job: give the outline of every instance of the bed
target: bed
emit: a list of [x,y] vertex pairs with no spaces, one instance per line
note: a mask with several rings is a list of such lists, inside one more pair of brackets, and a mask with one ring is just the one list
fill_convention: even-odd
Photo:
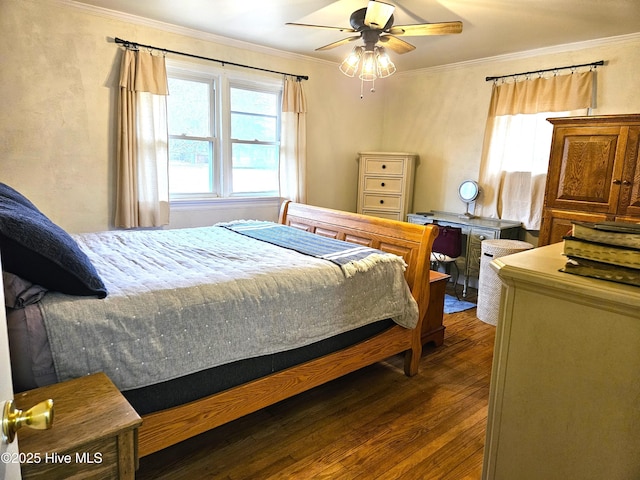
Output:
[[[277,225],[266,222],[235,222],[215,227],[217,234],[239,243],[231,257],[243,250],[254,252],[246,267],[239,267],[225,290],[238,291],[233,299],[215,304],[250,304],[249,310],[220,314],[220,324],[231,319],[244,336],[242,341],[226,338],[228,325],[212,330],[218,343],[211,353],[212,338],[191,347],[195,337],[202,340],[215,322],[201,320],[197,307],[219,291],[191,285],[198,280],[190,254],[166,254],[165,262],[185,263],[186,269],[169,285],[170,298],[155,298],[150,286],[166,280],[129,272],[142,292],[143,300],[126,297],[115,312],[102,310],[122,296],[102,258],[123,255],[121,231],[106,233],[107,243],[92,244],[99,234],[67,236],[44,217],[45,230],[59,233],[74,253],[43,267],[45,254],[25,262],[35,245],[16,244],[15,232],[25,230],[21,217],[0,210],[0,236],[5,284],[13,374],[20,378],[25,363],[17,358],[29,349],[31,379],[17,389],[29,388],[96,371],[106,372],[144,419],[139,432],[139,456],[145,456],[358,369],[404,352],[406,376],[417,373],[424,340],[441,344],[445,327],[432,324],[425,333],[423,325],[429,298],[429,255],[438,227],[410,224],[284,201]],[[260,284],[251,268],[258,258],[272,258],[283,274],[293,276],[286,282],[278,275],[257,275],[268,283]],[[304,250],[310,237],[332,246],[346,243],[353,248],[316,256]],[[146,317],[138,322],[142,329],[161,321],[151,335],[120,317],[141,314],[142,305],[154,304],[153,322]],[[46,327],[44,340],[25,340],[15,333],[33,334],[34,320],[27,317],[38,310]],[[218,266],[217,255],[208,251],[209,236],[200,241],[191,236],[182,240],[191,252],[202,250]],[[331,279],[319,289],[329,294],[330,302],[312,288],[314,272],[296,272],[295,262]],[[31,203],[12,189],[0,189],[0,197],[38,211]],[[43,367],[33,375],[34,361],[48,355],[54,357],[55,372]],[[55,269],[77,261],[76,254],[83,259],[73,276]],[[59,352],[68,349],[81,366],[66,365]],[[251,297],[237,288],[237,282],[247,283],[259,293]],[[163,337],[173,346],[185,343],[174,352],[160,349]],[[163,232],[137,232],[141,238],[163,238]],[[166,362],[145,360],[157,350]],[[364,262],[339,260],[360,253]],[[357,286],[369,271],[373,284]],[[298,242],[301,237],[305,246],[280,245],[276,242]],[[257,303],[256,297],[275,298],[270,304]],[[286,239],[262,238],[273,231]],[[382,300],[386,289],[394,289],[390,300]],[[349,317],[344,324],[332,323],[344,314]],[[230,360],[216,360],[218,349]],[[129,259],[129,270],[141,262]],[[189,370],[171,370],[183,363]],[[116,337],[107,329],[118,325]],[[57,321],[63,324],[61,331],[52,326]],[[64,288],[53,284],[63,278]],[[187,228],[172,235],[187,235]],[[226,278],[229,272],[220,270],[219,276]],[[363,290],[372,290],[374,301]],[[410,299],[401,299],[403,288]],[[32,342],[48,343],[36,348]],[[398,258],[403,265],[398,275]],[[48,238],[39,246],[55,241]],[[180,251],[171,244],[171,252]],[[114,260],[120,266],[124,260]]]

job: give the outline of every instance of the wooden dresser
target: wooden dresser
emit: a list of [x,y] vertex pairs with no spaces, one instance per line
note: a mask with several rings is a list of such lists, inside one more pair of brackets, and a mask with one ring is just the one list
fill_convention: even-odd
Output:
[[548,119],[554,126],[544,203],[542,222],[538,244],[540,246],[560,242],[570,229],[574,221],[598,222],[608,220],[640,222],[640,173],[639,162],[640,114]]
[[359,157],[359,178],[357,208],[357,212],[362,214],[402,221],[406,221],[407,215],[412,207],[415,166],[417,155],[410,153],[384,152],[360,152]]
[[104,373],[98,373],[14,395],[17,408],[25,410],[40,402],[50,398],[54,401],[53,427],[49,430],[34,430],[23,427],[18,433],[19,450],[26,461],[21,467],[23,479],[123,479],[134,479],[138,463],[137,448],[137,429],[143,421]]
[[640,288],[612,282],[563,273],[558,270],[565,264],[562,242],[495,259],[492,263],[504,285],[496,334],[492,370],[483,474],[483,479],[554,480],[576,479],[585,480],[623,480],[640,478],[640,375]]

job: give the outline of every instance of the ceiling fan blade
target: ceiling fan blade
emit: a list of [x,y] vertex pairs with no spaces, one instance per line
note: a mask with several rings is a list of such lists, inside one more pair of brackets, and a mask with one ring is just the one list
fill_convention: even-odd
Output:
[[411,36],[434,35],[441,35],[462,33],[463,23],[459,21],[454,21],[452,22],[430,23],[410,25],[393,26],[388,32],[394,35]]
[[329,26],[317,25],[309,24],[293,23],[289,22],[285,24],[291,26],[296,26],[307,27],[324,29],[335,30],[343,32],[355,32],[355,30],[351,28],[345,27],[339,27]]
[[353,37],[348,37],[338,41],[329,44],[315,49],[317,51],[319,51],[328,50],[359,39],[361,37],[359,36],[351,36]]
[[368,3],[364,21],[364,24],[374,29],[384,29],[387,23],[391,17],[395,9],[393,5],[373,0]]
[[417,48],[413,45],[392,35],[380,35],[379,41],[383,43],[385,47],[387,47],[396,53],[401,54],[407,53]]

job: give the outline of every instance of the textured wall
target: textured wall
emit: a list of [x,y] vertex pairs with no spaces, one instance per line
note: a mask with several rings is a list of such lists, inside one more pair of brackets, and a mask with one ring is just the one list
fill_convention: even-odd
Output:
[[[120,51],[110,38],[117,37],[185,52],[310,76],[304,84],[308,99],[308,203],[355,211],[357,182],[357,151],[387,150],[419,153],[414,210],[436,209],[462,212],[464,207],[457,197],[457,186],[463,179],[478,177],[479,160],[491,87],[484,76],[604,59],[610,63],[598,71],[598,113],[640,112],[640,47],[639,37],[567,52],[481,62],[414,72],[401,72],[376,84],[376,92],[360,98],[360,82],[338,73],[337,66],[305,57],[230,42],[216,43],[209,38],[166,31],[126,18],[116,18],[54,0],[0,0],[0,98],[3,110],[0,119],[0,180],[22,191],[59,225],[73,232],[109,229],[113,223],[117,81]],[[173,211],[172,226],[210,223],[231,217],[276,216],[275,207],[262,206],[259,210],[219,207]]]
[[557,53],[558,48],[545,52],[533,52],[497,61],[484,61],[446,68],[411,72],[391,77],[386,100],[383,149],[391,150],[400,148],[418,153],[421,159],[416,175],[414,210],[440,210],[464,212],[464,205],[457,197],[457,187],[465,179],[478,180],[485,126],[493,82],[484,81],[486,77],[606,60],[606,64],[597,70],[597,106],[592,114],[640,113],[640,38],[639,34],[614,40],[582,44],[571,51]]

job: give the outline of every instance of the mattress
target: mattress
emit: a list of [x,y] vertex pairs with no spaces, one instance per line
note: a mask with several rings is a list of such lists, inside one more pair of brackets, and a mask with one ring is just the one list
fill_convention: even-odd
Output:
[[[213,388],[228,388],[232,381],[193,382],[193,376],[208,379],[216,368],[230,368],[228,377],[251,378],[324,353],[367,337],[389,324],[379,320],[389,319],[408,327],[414,326],[417,319],[417,307],[404,280],[403,263],[399,257],[392,261],[371,262],[364,268],[347,275],[341,267],[331,262],[214,226],[196,229],[138,232],[106,232],[73,236],[100,273],[110,294],[105,298],[78,297],[50,291],[38,301],[21,309],[20,315],[10,314],[10,331],[25,333],[27,339],[18,340],[19,335],[13,335],[12,350],[21,350],[23,362],[13,352],[14,372],[32,373],[14,379],[19,390],[99,371],[107,373],[121,390],[134,397],[145,389],[187,379],[190,384],[219,384]],[[246,374],[237,375],[239,362],[254,362]],[[28,367],[24,368],[24,352],[28,352]],[[373,331],[365,327],[377,324]]]

